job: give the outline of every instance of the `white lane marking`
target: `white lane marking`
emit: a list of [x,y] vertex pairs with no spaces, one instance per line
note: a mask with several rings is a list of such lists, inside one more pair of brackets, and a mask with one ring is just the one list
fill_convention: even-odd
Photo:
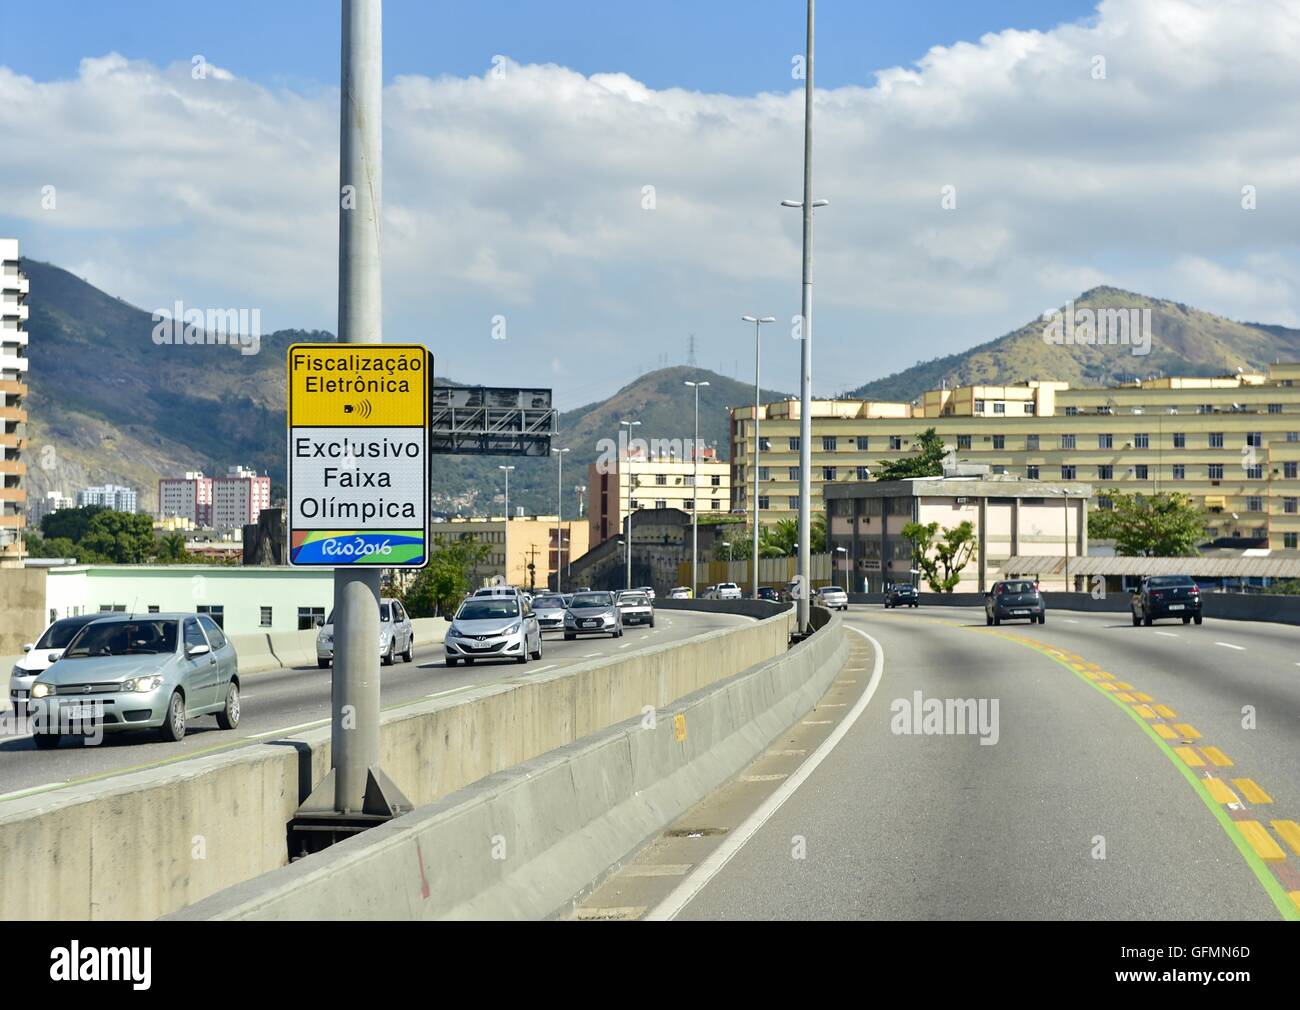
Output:
[[327,718],[325,719],[302,723],[297,725],[250,735],[243,739],[248,739],[252,740],[270,737],[276,737],[302,730],[329,724],[331,719]]
[[552,664],[545,666],[534,669],[529,672],[533,673],[538,673],[546,671],[552,669],[556,668],[559,664]]
[[595,658],[600,656],[600,653],[595,653],[591,654],[586,654],[581,658]]
[[1171,637],[1176,638],[1181,637],[1176,634],[1163,631],[1156,631],[1155,634],[1165,637]]
[[625,649],[631,646],[632,643],[626,643],[619,646],[617,647],[620,649]]
[[480,685],[474,684],[469,685],[465,685],[455,688],[426,695],[425,698],[437,698],[467,690]]
[[1224,642],[1217,641],[1213,644],[1223,647],[1239,651],[1246,651],[1244,647]]
[[846,629],[861,635],[875,647],[875,661],[871,679],[866,690],[854,707],[799,768],[772,793],[764,803],[728,836],[700,865],[696,870],[644,917],[650,921],[668,921],[677,916],[781,807],[828,756],[854,725],[874,696],[883,674],[883,649],[879,642],[864,631],[845,625]]

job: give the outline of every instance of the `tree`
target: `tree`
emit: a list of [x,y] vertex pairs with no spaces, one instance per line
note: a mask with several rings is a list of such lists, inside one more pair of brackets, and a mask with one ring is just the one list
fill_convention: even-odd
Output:
[[65,538],[75,543],[79,543],[87,533],[93,517],[97,514],[106,511],[106,507],[102,505],[89,505],[80,507],[59,509],[43,516],[40,523],[41,533],[46,540]]
[[491,549],[489,544],[482,543],[472,536],[451,541],[431,551],[428,565],[422,570],[402,597],[402,602],[412,617],[428,617],[453,610],[470,590],[470,570],[487,557]]
[[158,544],[157,551],[157,562],[164,564],[170,564],[183,563],[191,559],[186,549],[184,535],[178,532],[173,532],[162,537]]
[[875,476],[876,480],[885,481],[900,480],[909,478],[942,476],[944,460],[947,452],[942,439],[933,427],[917,436],[917,445],[913,455],[894,460],[881,461]]
[[960,573],[973,555],[976,544],[973,523],[964,521],[955,527],[943,529],[937,521],[926,524],[911,521],[901,531],[902,537],[913,544],[913,562],[926,579],[933,592],[951,593],[960,580]]
[[82,553],[72,541],[66,538],[43,539],[35,533],[30,533],[25,537],[28,556],[34,558],[76,558],[80,560]]
[[1146,495],[1110,489],[1103,493],[1112,501],[1112,509],[1090,511],[1088,518],[1089,538],[1115,540],[1117,552],[1123,556],[1194,556],[1197,552],[1197,546],[1204,536],[1204,514],[1188,495],[1177,492]]
[[154,552],[153,521],[149,515],[103,510],[97,512],[91,517],[86,531],[79,543],[80,553],[88,551],[100,556],[115,564],[143,564]]
[[[774,552],[767,556],[791,556],[797,553],[796,545],[799,538],[799,529],[797,519],[790,518],[777,521],[773,526],[764,528],[763,532]],[[823,513],[813,515],[810,549],[811,553],[825,553],[827,549],[826,528],[826,518]]]

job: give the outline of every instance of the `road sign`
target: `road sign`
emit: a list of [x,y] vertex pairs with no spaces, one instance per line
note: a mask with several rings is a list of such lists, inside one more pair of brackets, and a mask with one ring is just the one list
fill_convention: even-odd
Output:
[[427,431],[433,362],[427,348],[418,344],[292,344],[288,350],[289,564],[307,567],[382,567],[417,568],[426,565],[429,536],[429,477]]

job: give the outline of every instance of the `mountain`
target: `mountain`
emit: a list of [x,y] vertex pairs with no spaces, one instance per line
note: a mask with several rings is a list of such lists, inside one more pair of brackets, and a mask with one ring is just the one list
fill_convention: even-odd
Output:
[[[237,463],[270,474],[276,499],[285,492],[285,348],[294,341],[332,341],[330,333],[285,329],[261,338],[259,353],[243,354],[238,347],[201,344],[161,346],[154,343],[152,314],[105,293],[57,266],[28,259],[21,266],[29,278],[29,497],[36,499],[53,489],[69,495],[84,486],[112,482],[137,488],[142,511],[156,508],[157,478],[199,468],[210,475]],[[621,418],[639,418],[638,437],[690,440],[694,415],[694,393],[682,383],[687,379],[710,382],[700,394],[700,437],[726,457],[728,450],[728,406],[752,401],[752,387],[706,370],[679,367],[656,370],[635,380],[607,399],[562,414],[555,446],[568,446],[564,510],[571,515],[577,507],[573,486],[586,483],[586,465],[597,458],[600,438],[617,440]],[[499,464],[512,463],[511,504],[550,514],[555,511],[556,467],[554,460],[442,455],[434,460],[432,489],[435,510],[482,514],[504,490]],[[459,384],[440,375],[438,384]],[[782,395],[764,390],[765,399]]]
[[1277,360],[1300,360],[1300,331],[1278,326],[1236,322],[1178,303],[1108,287],[1096,287],[1082,294],[1074,303],[1076,318],[1080,310],[1135,309],[1150,311],[1151,339],[1149,355],[1133,355],[1131,346],[1051,344],[1044,339],[1045,319],[1034,319],[1015,331],[961,353],[934,359],[854,388],[845,397],[907,402],[946,381],[949,386],[971,384],[1008,384],[1033,379],[1058,379],[1076,386],[1096,386],[1162,374],[1193,376],[1222,375],[1236,370],[1257,371]]

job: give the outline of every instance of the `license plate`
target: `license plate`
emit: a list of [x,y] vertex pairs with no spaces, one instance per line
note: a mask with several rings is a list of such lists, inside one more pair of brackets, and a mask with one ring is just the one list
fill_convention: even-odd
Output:
[[1013,616],[1021,616],[1028,615],[1031,611],[1021,609],[1023,610],[1013,610],[1012,612]]
[[589,620],[581,622],[584,627],[595,627],[599,625],[599,622],[594,620]]
[[60,708],[60,716],[68,720],[91,721],[99,718],[97,707],[93,705],[68,705]]
[[1167,608],[1171,611],[1180,611],[1186,608],[1181,604],[1172,604]]

